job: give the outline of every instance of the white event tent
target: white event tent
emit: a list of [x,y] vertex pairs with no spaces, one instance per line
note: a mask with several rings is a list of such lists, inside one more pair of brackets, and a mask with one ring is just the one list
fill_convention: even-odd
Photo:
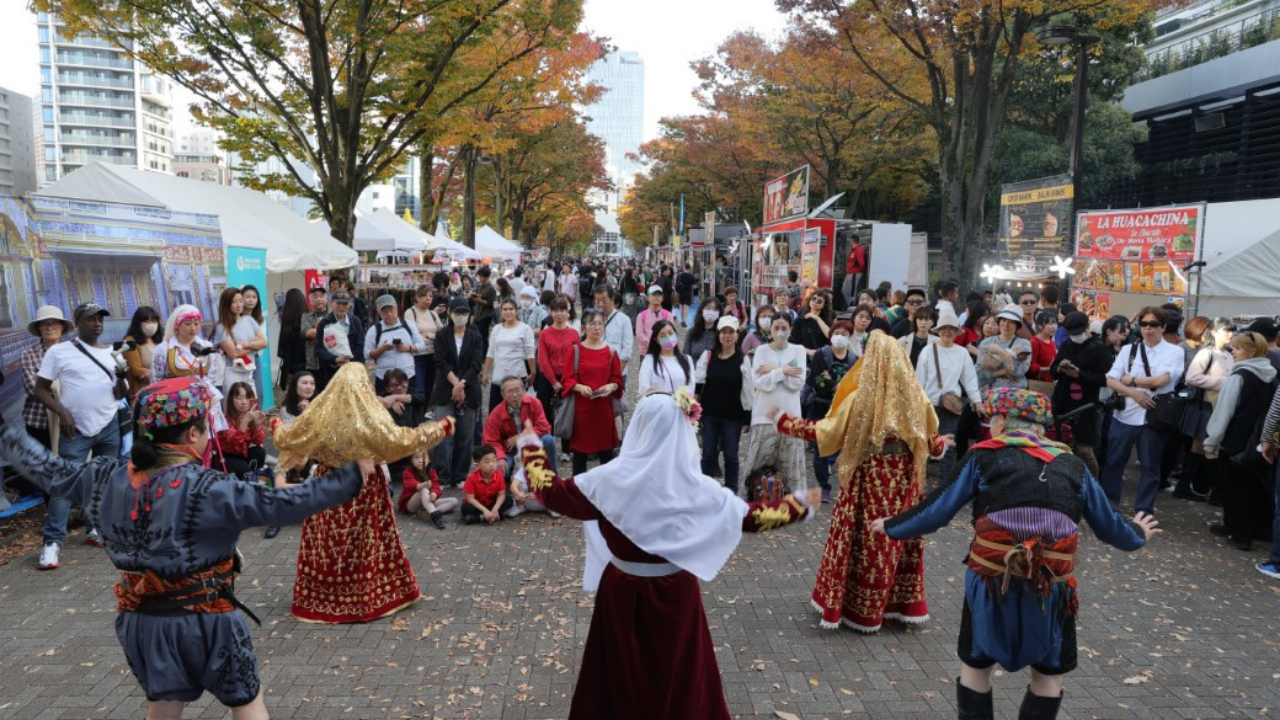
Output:
[[1280,198],[1207,204],[1204,230],[1204,247],[1201,258],[1205,263],[1199,282],[1197,314],[1208,316],[1267,315],[1280,317]]
[[[424,251],[443,249],[444,244],[434,236],[424,232],[407,222],[388,208],[377,208],[369,212],[357,210],[353,241],[353,248],[358,251],[368,251],[412,256]],[[328,233],[328,226],[323,220],[316,223]]]
[[489,226],[485,225],[476,231],[476,249],[491,259],[519,263],[521,255],[523,251],[521,247],[507,239]]

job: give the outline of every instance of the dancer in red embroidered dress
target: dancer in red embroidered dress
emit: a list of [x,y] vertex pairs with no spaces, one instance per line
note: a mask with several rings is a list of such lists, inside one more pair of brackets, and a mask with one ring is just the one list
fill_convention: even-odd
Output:
[[711,581],[739,543],[743,531],[764,531],[808,517],[820,502],[820,490],[770,503],[746,503],[700,472],[700,455],[687,414],[700,412],[686,391],[678,396],[651,394],[638,403],[618,458],[567,481],[556,477],[538,438],[531,433],[521,437],[523,468],[531,488],[548,508],[586,523],[587,557],[583,588],[599,591],[569,716],[570,720],[724,720],[730,719],[702,602],[699,580]]
[[927,458],[939,458],[952,440],[950,436],[938,437],[936,412],[915,377],[911,364],[900,344],[879,331],[870,334],[864,355],[842,380],[826,418],[815,422],[782,415],[778,422],[779,433],[817,442],[821,456],[839,454],[837,466],[841,487],[812,598],[824,628],[837,629],[842,622],[858,632],[877,632],[886,618],[914,625],[929,619],[924,586],[923,542],[918,538],[901,542],[870,532],[873,519],[912,507],[921,497]]

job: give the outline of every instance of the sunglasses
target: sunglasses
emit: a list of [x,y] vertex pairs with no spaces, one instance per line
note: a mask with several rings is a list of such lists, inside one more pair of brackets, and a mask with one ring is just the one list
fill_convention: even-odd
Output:
[[1141,321],[1137,323],[1139,327],[1146,328],[1158,328],[1163,327],[1162,323],[1155,321]]
[[1035,305],[1037,301],[1033,300],[1025,300],[1020,302],[1021,305]]
[[906,301],[907,305],[915,306],[919,306],[924,304],[924,299],[910,299]]

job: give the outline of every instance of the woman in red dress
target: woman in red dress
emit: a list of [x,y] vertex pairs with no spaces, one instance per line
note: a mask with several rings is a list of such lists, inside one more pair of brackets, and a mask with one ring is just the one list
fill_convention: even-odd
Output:
[[603,342],[605,319],[601,311],[591,308],[583,312],[582,321],[585,338],[575,349],[568,352],[565,361],[563,395],[567,397],[576,392],[573,432],[569,445],[572,452],[572,467],[575,475],[585,472],[589,455],[595,454],[601,463],[610,461],[620,442],[613,410],[613,401],[623,396],[623,383],[620,360],[616,352]]
[[698,582],[712,580],[736,548],[744,531],[764,531],[809,517],[820,502],[820,490],[767,503],[746,503],[700,471],[700,457],[690,416],[698,413],[687,391],[679,397],[654,393],[637,403],[619,458],[568,481],[556,477],[538,438],[530,433],[519,438],[528,485],[549,508],[571,518],[599,522],[594,541],[588,538],[584,589],[599,591],[569,716],[570,720],[729,720],[729,716]]
[[399,537],[382,462],[392,462],[420,450],[428,450],[453,432],[453,419],[426,423],[414,428],[399,428],[375,394],[364,365],[353,362],[340,369],[320,396],[308,406],[307,411],[290,425],[276,428],[273,440],[280,451],[279,468],[286,470],[302,466],[310,458],[321,466],[312,482],[325,482],[326,468],[339,467],[354,458],[373,458],[379,461],[377,472],[365,477],[362,490],[354,499],[308,518],[303,526],[291,612],[300,621],[318,623],[355,623],[372,621],[407,607],[418,599],[421,593]]
[[909,359],[899,343],[878,331],[870,334],[864,356],[842,379],[826,418],[815,422],[782,415],[778,422],[778,432],[818,443],[822,456],[839,454],[837,465],[841,486],[812,598],[814,606],[821,614],[821,627],[836,630],[842,623],[859,632],[876,633],[886,618],[913,625],[929,619],[924,587],[923,542],[919,538],[899,542],[871,531],[872,522],[886,512],[897,514],[920,500],[928,457],[940,458],[951,439],[938,436],[935,410],[916,379]]

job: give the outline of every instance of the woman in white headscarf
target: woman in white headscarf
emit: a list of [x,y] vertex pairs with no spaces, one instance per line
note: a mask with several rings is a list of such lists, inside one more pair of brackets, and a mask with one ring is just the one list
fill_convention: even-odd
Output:
[[211,434],[226,429],[227,425],[222,406],[221,370],[222,366],[220,354],[199,336],[203,319],[199,310],[191,305],[184,304],[179,306],[168,316],[163,340],[154,350],[152,356],[152,382],[178,377],[196,377],[209,389],[216,402],[211,405],[209,412]]
[[599,592],[569,717],[573,720],[608,718],[619,720],[726,720],[730,719],[701,599],[699,580],[711,581],[736,548],[744,531],[764,531],[809,517],[820,502],[820,490],[771,502],[746,503],[701,472],[694,427],[700,409],[686,390],[675,395],[652,393],[638,403],[617,459],[567,481],[556,477],[539,440],[531,435],[520,437],[524,473],[537,496],[549,509],[588,523],[584,588]]

